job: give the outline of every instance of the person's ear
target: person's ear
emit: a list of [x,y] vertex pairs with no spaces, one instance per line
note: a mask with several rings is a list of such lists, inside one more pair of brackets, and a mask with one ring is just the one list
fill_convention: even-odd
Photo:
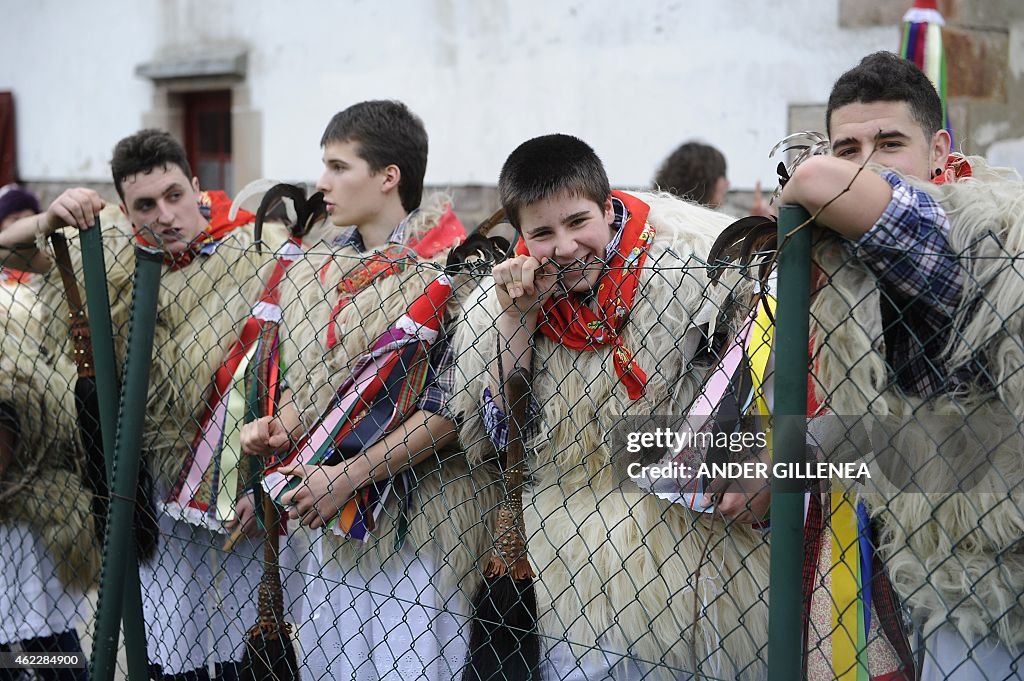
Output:
[[120,202],[118,205],[121,212],[125,217],[128,217],[128,213],[127,208],[124,202]]
[[948,131],[944,129],[940,129],[933,135],[931,140],[930,159],[933,171],[938,170],[941,172],[945,170],[950,152],[951,148],[951,139]]
[[730,185],[729,181],[725,176],[721,176],[716,182],[711,202],[708,206],[714,209],[718,209],[725,201]]
[[381,190],[385,193],[395,188],[397,188],[400,183],[401,175],[401,170],[397,165],[392,164],[385,167],[381,172]]
[[613,205],[612,201],[612,197],[610,194],[606,199],[603,208],[605,222],[610,226],[614,221],[615,217]]

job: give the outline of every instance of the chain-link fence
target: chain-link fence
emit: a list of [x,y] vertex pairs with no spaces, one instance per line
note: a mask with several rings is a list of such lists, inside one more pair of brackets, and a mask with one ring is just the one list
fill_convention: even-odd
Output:
[[[1020,673],[1021,522],[1022,518],[1020,372],[1020,178],[971,158],[975,176],[946,184],[918,183],[920,195],[903,241],[889,243],[886,229],[898,234],[906,216],[892,209],[882,216],[871,236],[884,250],[876,254],[822,231],[812,251],[814,295],[810,307],[813,388],[819,411],[808,425],[825,461],[858,465],[854,479],[834,480],[830,495],[822,498],[824,532],[820,541],[808,544],[818,564],[818,588],[832,590],[834,604],[844,585],[861,596],[839,600],[831,621],[812,599],[810,631],[832,632],[831,646],[809,639],[811,669],[836,662],[836,619],[864,622],[843,646],[865,648],[868,670],[877,673],[876,659],[913,661],[924,678],[1016,678]],[[946,236],[938,243],[926,233],[929,225]],[[886,653],[872,643],[874,638],[888,642]],[[932,211],[927,201],[936,200],[940,209]],[[861,568],[851,569],[858,555]]]
[[[477,243],[454,262],[437,236],[444,205],[430,202],[404,226],[403,241],[362,256],[351,234],[312,232],[298,246],[268,222],[260,250],[247,224],[161,268],[145,399],[124,400],[101,435],[102,392],[137,394],[138,380],[127,371],[136,263],[135,237],[116,211],[103,212],[104,288],[90,283],[88,242],[71,237],[71,269],[88,302],[81,310],[56,271],[5,285],[2,367],[2,623],[5,649],[95,647],[100,660],[125,633],[115,671],[122,678],[358,678],[733,679],[790,678],[913,678],[915,671],[956,677],[950,659],[982,670],[1008,668],[1021,630],[1019,424],[1013,358],[1020,353],[1012,282],[1017,265],[1014,239],[994,228],[988,237],[953,226],[967,285],[942,339],[918,338],[923,351],[892,352],[895,327],[911,326],[921,302],[892,298],[855,253],[832,238],[815,241],[809,309],[743,259],[708,269],[708,254],[730,219],[662,195],[642,195],[651,215],[630,238],[641,250],[576,307],[547,307],[525,358],[517,355],[486,259],[508,256],[507,242]],[[916,396],[897,383],[911,357],[923,357],[955,382],[935,395]],[[91,320],[92,350],[106,334],[116,366],[83,370],[75,320]],[[112,332],[104,334],[93,304],[105,289]],[[99,538],[134,515],[132,537]],[[782,461],[792,468],[782,485],[770,475]],[[135,412],[140,447],[125,445]],[[264,458],[242,455],[242,443],[271,453]],[[95,610],[103,555],[104,588]]]

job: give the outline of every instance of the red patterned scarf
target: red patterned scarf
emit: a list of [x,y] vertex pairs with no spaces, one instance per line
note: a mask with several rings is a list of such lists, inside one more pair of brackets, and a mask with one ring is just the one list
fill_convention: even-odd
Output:
[[943,172],[932,180],[934,184],[944,184],[954,182],[966,178],[971,177],[973,173],[970,163],[963,155],[956,153],[952,153],[948,156],[946,167]]
[[[643,396],[648,377],[634,359],[633,354],[625,345],[620,334],[632,308],[640,279],[640,275],[655,235],[655,229],[646,222],[649,212],[649,206],[637,198],[623,192],[613,191],[612,195],[623,203],[629,213],[619,245],[609,259],[597,285],[596,292],[599,313],[594,312],[584,301],[583,297],[575,293],[547,301],[543,308],[543,319],[539,330],[552,341],[579,352],[592,352],[606,346],[611,346],[617,376],[627,389],[630,399],[635,400]],[[529,254],[524,241],[520,239],[517,249],[518,254]]]
[[[384,250],[376,252],[370,257],[363,259],[344,275],[337,286],[339,296],[332,310],[329,322],[327,326],[326,345],[328,349],[333,349],[340,341],[337,328],[337,319],[339,314],[356,295],[376,281],[398,273],[416,262],[415,252],[407,246],[400,244],[389,244]],[[327,272],[327,265],[320,272],[322,282]]]
[[[332,350],[340,340],[337,334],[337,318],[342,309],[360,292],[378,280],[401,272],[407,267],[416,263],[418,258],[425,260],[432,258],[439,253],[460,243],[466,236],[465,229],[449,205],[436,225],[419,238],[410,238],[407,244],[390,244],[385,248],[362,260],[344,275],[337,286],[339,297],[333,308],[327,328],[326,346]],[[320,281],[325,282],[330,260],[320,270]]]

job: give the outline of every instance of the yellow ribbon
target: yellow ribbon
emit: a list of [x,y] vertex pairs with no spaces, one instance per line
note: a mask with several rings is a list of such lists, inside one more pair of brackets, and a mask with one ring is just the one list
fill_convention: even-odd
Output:
[[838,681],[862,681],[869,678],[866,665],[863,606],[860,591],[860,548],[857,518],[853,499],[841,491],[833,491],[830,495],[830,523],[832,539],[832,562],[830,574],[832,603],[832,665]]
[[764,299],[765,305],[759,304],[753,327],[751,331],[746,350],[749,363],[757,413],[765,417],[761,425],[765,432],[768,452],[770,456],[772,451],[772,434],[767,421],[771,413],[764,388],[768,364],[773,349],[774,337],[774,324],[770,321],[774,318],[776,302],[775,297],[766,295]]
[[[859,532],[854,500],[841,490],[830,494],[830,523],[832,538],[831,594],[832,598],[832,665],[838,681],[868,681],[869,677],[866,662],[866,643],[864,635],[864,616],[860,588],[860,553]],[[757,412],[766,416],[771,413],[764,388],[767,369],[774,342],[774,325],[771,320],[775,316],[776,300],[771,296],[765,296],[764,305],[759,305],[747,347]],[[766,428],[768,451],[772,452],[770,429]]]

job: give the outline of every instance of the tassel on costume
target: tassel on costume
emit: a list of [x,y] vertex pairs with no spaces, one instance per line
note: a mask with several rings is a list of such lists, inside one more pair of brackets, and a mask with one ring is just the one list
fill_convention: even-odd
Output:
[[[283,589],[279,564],[279,543],[282,525],[281,513],[272,496],[262,491],[263,463],[250,456],[250,465],[253,470],[250,483],[256,503],[261,505],[264,534],[264,569],[258,589],[258,620],[248,631],[239,677],[243,681],[299,681],[300,677],[296,654],[292,640],[292,624],[285,621]],[[245,373],[246,408],[245,421],[250,422],[261,416],[274,416],[281,390],[281,364],[278,319],[265,319],[260,322],[261,328],[255,352]],[[263,197],[257,213],[256,226],[257,234],[262,234],[262,224],[271,203],[280,197],[272,191]],[[260,301],[276,308],[279,301],[276,288],[278,277],[272,277]],[[298,241],[311,216],[300,212],[300,222],[291,228],[292,240]],[[275,274],[282,275],[292,259],[285,255],[279,255],[278,264]],[[292,197],[299,206],[300,192]],[[310,200],[314,206],[317,200],[315,195]]]
[[270,495],[262,493],[265,536],[264,547],[264,573],[258,588],[258,620],[248,631],[239,678],[243,681],[298,681],[300,677],[296,654],[291,638],[293,626],[284,620],[283,588],[280,579],[278,559],[278,548],[280,517],[277,507]]
[[[251,484],[256,503],[261,505],[264,534],[264,568],[258,589],[257,604],[257,622],[248,630],[239,678],[243,681],[299,681],[300,675],[292,638],[292,624],[285,622],[283,588],[281,581],[279,562],[279,544],[282,523],[280,511],[272,496],[262,491],[262,462],[250,456],[250,463],[253,469]],[[247,420],[262,414],[273,415],[279,386],[274,369],[280,359],[276,351],[277,324],[271,322],[265,332],[271,337],[260,344],[247,372]]]
[[529,563],[523,515],[522,493],[524,456],[523,427],[527,416],[529,397],[529,383],[525,369],[517,369],[504,382],[506,405],[510,413],[506,454],[506,467],[503,473],[506,495],[499,509],[494,550],[484,569],[484,581],[473,600],[474,616],[471,628],[467,663],[463,671],[462,681],[500,681],[506,679],[527,680],[539,678],[540,644],[536,631],[537,617],[537,604],[533,581],[536,574]]
[[[245,681],[300,681],[297,659],[291,637],[293,626],[284,619],[284,601],[279,564],[279,542],[281,531],[281,514],[272,496],[262,491],[262,463],[250,456],[250,463],[254,471],[250,485],[257,503],[261,505],[264,534],[264,567],[258,590],[258,621],[248,630],[239,678]],[[273,415],[273,407],[276,403],[278,385],[274,369],[280,359],[276,349],[277,324],[271,322],[265,332],[272,338],[260,344],[247,372],[247,422],[262,414]]]

